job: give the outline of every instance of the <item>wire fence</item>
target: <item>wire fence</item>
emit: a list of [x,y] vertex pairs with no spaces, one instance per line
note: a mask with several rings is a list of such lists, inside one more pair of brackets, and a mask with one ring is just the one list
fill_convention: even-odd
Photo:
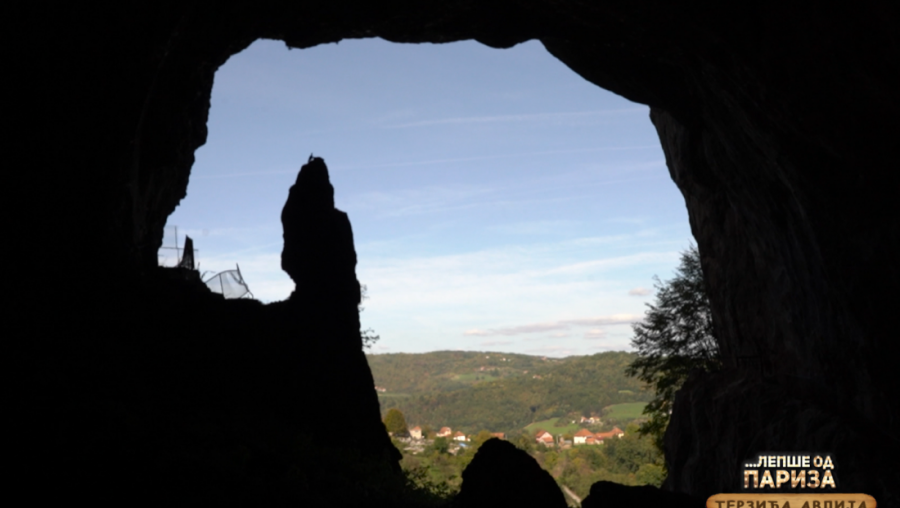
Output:
[[[199,270],[199,264],[196,254],[199,250],[194,248],[192,239],[186,235],[183,243],[179,246],[178,227],[173,225],[171,237],[164,234],[164,243],[158,252],[158,265],[171,268],[177,267],[190,270]],[[232,270],[227,270],[214,274],[202,282],[214,293],[221,294],[225,299],[254,298],[240,271],[239,265],[236,264],[236,268]],[[166,246],[165,241],[167,237],[175,246]]]

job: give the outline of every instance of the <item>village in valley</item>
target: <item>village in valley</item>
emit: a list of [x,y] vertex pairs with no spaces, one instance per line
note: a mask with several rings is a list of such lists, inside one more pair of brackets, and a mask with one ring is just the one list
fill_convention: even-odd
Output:
[[[420,354],[373,355],[367,357],[375,379],[374,388],[382,408],[385,425],[398,448],[406,454],[430,453],[437,449],[453,455],[467,449],[474,451],[484,442],[493,437],[506,440],[521,448],[537,452],[559,451],[574,447],[598,446],[637,431],[629,427],[644,420],[643,410],[649,397],[640,382],[623,374],[632,357],[628,353],[612,352],[589,356],[560,359],[524,355],[445,351]],[[584,370],[591,372],[592,384],[578,382]],[[511,399],[529,401],[527,406],[497,403]],[[529,394],[525,398],[514,394]]]
[[[596,481],[610,481],[628,485],[660,485],[665,477],[661,456],[652,439],[640,434],[640,425],[647,420],[644,410],[651,396],[640,381],[625,375],[625,369],[635,359],[631,353],[609,352],[588,356],[556,359],[524,355],[445,351],[417,354],[372,355],[368,357],[373,373],[374,389],[381,405],[383,423],[395,446],[402,454],[401,467],[427,484],[441,485],[450,491],[461,489],[462,473],[477,454],[482,444],[494,438],[506,441],[529,455],[558,482],[574,504],[587,495]],[[587,383],[583,372],[590,372]]]
[[[453,431],[450,427],[444,426],[434,433],[415,425],[406,433],[390,434],[395,440],[404,445],[406,452],[419,453],[432,444],[436,438],[446,439],[449,443],[449,453],[455,454],[459,450],[468,446],[477,436],[468,435],[459,430]],[[532,436],[535,444],[550,448],[567,449],[574,445],[602,445],[605,440],[623,438],[626,432],[616,426],[611,430],[604,432],[593,432],[586,428],[582,428],[573,434],[563,433],[555,435],[543,429],[537,429]],[[592,416],[582,417],[579,423],[587,425],[601,425],[600,417]],[[506,434],[502,432],[489,432],[491,438],[506,439]]]

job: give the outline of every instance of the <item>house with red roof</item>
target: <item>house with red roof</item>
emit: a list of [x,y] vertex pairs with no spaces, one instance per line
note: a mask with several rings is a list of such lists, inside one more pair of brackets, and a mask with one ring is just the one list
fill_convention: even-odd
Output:
[[456,431],[458,432],[454,433],[452,439],[458,441],[463,442],[468,441],[467,436],[466,438],[465,434],[460,431]]
[[613,438],[613,437],[620,438],[624,436],[624,432],[616,426],[612,430],[607,432],[599,433],[594,434],[594,437],[598,444],[602,444],[603,440]]
[[554,439],[552,435],[548,432],[540,428],[535,435],[535,439],[537,443],[546,445],[547,446],[552,446],[554,443]]
[[422,431],[421,427],[417,426],[409,430],[410,436],[414,439],[421,440],[423,437]]
[[442,427],[436,434],[437,437],[449,437],[453,434],[451,428],[447,427]]
[[586,442],[589,437],[593,443],[594,433],[586,429],[581,429],[573,435],[573,445],[586,444],[590,444]]
[[497,432],[495,433],[491,433],[491,436],[494,437],[501,439],[505,439],[505,433],[501,432]]

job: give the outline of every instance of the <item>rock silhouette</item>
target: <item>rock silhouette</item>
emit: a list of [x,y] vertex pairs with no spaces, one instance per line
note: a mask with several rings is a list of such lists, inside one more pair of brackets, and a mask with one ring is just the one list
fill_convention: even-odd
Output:
[[704,508],[706,504],[706,499],[687,495],[682,493],[664,491],[652,486],[628,486],[606,481],[599,481],[592,485],[588,496],[582,500],[581,508],[605,508],[610,507],[653,508],[660,507],[673,508]]
[[[309,160],[299,171],[295,184],[291,187],[281,215],[284,242],[281,258],[282,269],[290,275],[296,286],[290,297],[290,302],[294,308],[303,308],[322,331],[323,339],[308,346],[320,354],[326,362],[338,355],[359,356],[363,362],[358,309],[361,297],[360,286],[355,274],[356,258],[351,225],[346,213],[334,208],[334,189],[330,182],[327,167],[322,158],[310,156]],[[338,372],[346,370],[335,366]]]
[[296,285],[291,300],[301,300],[307,304],[350,305],[354,310],[360,302],[360,288],[354,271],[357,261],[350,222],[346,214],[334,208],[334,189],[330,182],[327,167],[322,158],[310,156],[309,162],[302,167],[293,186],[281,215],[284,243],[281,259],[282,269],[289,274]]
[[[410,43],[474,40],[498,49],[534,39],[585,80],[649,107],[672,179],[681,190],[701,257],[726,372],[691,379],[675,403],[667,442],[667,488],[705,497],[733,484],[741,462],[761,446],[770,450],[841,451],[841,490],[873,494],[881,506],[900,506],[900,443],[900,342],[896,338],[896,309],[900,307],[900,233],[896,145],[900,135],[900,51],[895,40],[900,17],[896,1],[862,0],[809,7],[803,2],[718,2],[700,7],[694,2],[652,0],[616,3],[561,1],[398,2],[376,6],[357,0],[307,2],[265,1],[98,4],[88,10],[75,3],[14,2],[6,16],[17,21],[8,34],[17,44],[5,68],[16,99],[11,114],[9,208],[20,211],[7,234],[29,249],[9,275],[8,338],[16,398],[8,407],[22,427],[16,442],[28,445],[16,468],[32,495],[73,499],[73,493],[135,492],[152,493],[158,505],[172,499],[237,499],[234,488],[251,497],[270,491],[265,481],[284,482],[282,492],[314,494],[319,481],[339,479],[296,461],[282,468],[244,467],[241,457],[317,442],[306,398],[333,390],[315,379],[318,358],[308,349],[328,342],[303,305],[229,302],[206,295],[196,283],[161,275],[155,265],[166,219],[186,195],[195,151],[205,143],[214,72],[258,38],[275,39],[299,49],[361,36]],[[358,380],[332,389],[364,409],[352,430],[383,432],[371,408],[378,400],[361,381],[369,371],[352,355],[339,368]],[[340,492],[362,492],[361,482],[348,480]],[[869,464],[866,474],[849,473],[854,464]],[[282,429],[241,435],[239,428]]]
[[[352,228],[347,214],[334,208],[334,189],[330,182],[327,167],[322,158],[310,156],[309,161],[301,167],[281,214],[284,243],[281,258],[282,269],[295,281],[296,286],[288,301],[279,308],[284,315],[282,319],[302,318],[303,334],[312,338],[301,345],[315,361],[306,364],[305,378],[312,383],[327,386],[330,390],[314,390],[307,396],[316,408],[336,421],[358,421],[364,414],[370,424],[359,427],[351,435],[343,437],[344,442],[373,456],[385,455],[396,472],[401,455],[393,446],[380,422],[380,410],[377,397],[373,397],[375,384],[363,352],[359,320],[360,286],[355,273],[357,259],[353,242]],[[349,394],[349,399],[336,394]]]
[[453,508],[485,508],[501,506],[547,508],[566,508],[567,504],[564,495],[551,475],[540,467],[536,460],[507,441],[493,438],[483,443],[462,474],[463,481],[459,493],[453,503]]

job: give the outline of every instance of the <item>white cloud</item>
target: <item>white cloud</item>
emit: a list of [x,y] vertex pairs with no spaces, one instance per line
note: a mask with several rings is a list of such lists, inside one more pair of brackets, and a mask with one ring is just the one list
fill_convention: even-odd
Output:
[[643,287],[638,287],[633,289],[629,290],[628,294],[631,296],[646,296],[650,294],[651,294],[651,290]]
[[600,339],[605,338],[606,334],[605,330],[599,329],[592,329],[584,332],[584,339]]
[[[631,324],[641,319],[641,315],[629,314],[620,314],[605,317],[572,319],[546,323],[536,323],[502,328],[483,330],[477,329],[464,332],[464,335],[487,336],[498,335],[509,336],[538,333],[559,330],[566,330],[574,326],[595,326]],[[595,329],[588,332],[604,333],[598,329]],[[569,334],[565,334],[561,336],[566,336]]]
[[564,322],[579,326],[598,326],[611,325],[630,324],[640,320],[642,316],[631,314],[618,314],[610,316],[597,318],[578,319],[565,321]]
[[568,328],[566,325],[559,323],[539,323],[535,324],[523,325],[514,327],[497,329],[492,329],[483,331],[479,331],[478,336],[484,336],[497,335],[510,336],[524,334],[543,332]]
[[604,269],[631,266],[638,264],[647,264],[663,262],[671,259],[673,253],[665,252],[644,252],[624,256],[580,262],[557,267],[547,272],[552,274],[573,273],[582,273],[597,269]]

